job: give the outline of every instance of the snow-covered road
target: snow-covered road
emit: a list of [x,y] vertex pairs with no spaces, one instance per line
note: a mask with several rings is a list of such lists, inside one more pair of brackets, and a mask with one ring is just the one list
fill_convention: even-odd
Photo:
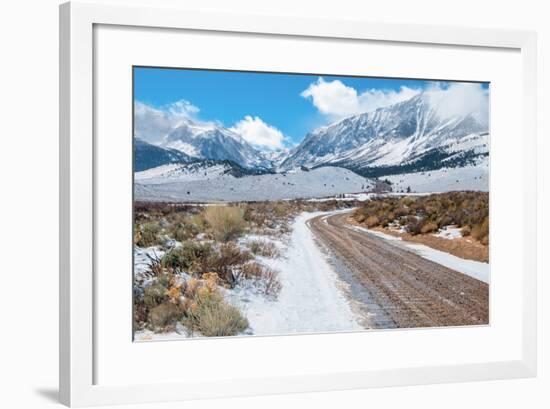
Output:
[[264,262],[280,272],[279,278],[282,285],[281,291],[277,300],[270,300],[259,294],[254,294],[244,289],[232,292],[232,301],[243,309],[249,321],[252,333],[256,335],[264,335],[359,330],[363,328],[357,322],[358,318],[353,312],[341,288],[343,284],[315,243],[312,233],[305,223],[323,212],[300,214],[293,223],[292,231],[284,257],[275,260],[265,259]]

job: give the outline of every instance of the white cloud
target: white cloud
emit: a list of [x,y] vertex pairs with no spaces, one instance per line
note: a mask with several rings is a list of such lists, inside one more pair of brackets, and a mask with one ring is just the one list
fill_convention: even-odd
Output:
[[188,101],[183,99],[167,105],[167,109],[171,115],[181,117],[179,116],[188,117],[193,116],[199,112],[199,108],[195,106]]
[[339,80],[335,80],[328,82],[320,77],[317,81],[309,85],[309,87],[300,94],[305,98],[310,98],[314,106],[323,114],[334,120],[348,116],[371,111],[403,101],[412,97],[421,91],[403,86],[398,91],[392,90],[386,90],[372,89],[359,93],[352,87],[347,86]]
[[452,83],[444,89],[440,84],[436,84],[427,91],[432,106],[437,112],[440,117],[445,118],[456,116],[463,116],[471,114],[483,124],[488,124],[489,108],[489,93],[487,89],[484,89],[482,85],[477,83]]
[[160,108],[155,108],[141,102],[136,101],[134,105],[134,118],[135,136],[152,143],[158,142],[167,134],[179,125],[186,119],[191,118],[199,112],[200,109],[185,100],[181,100]]
[[280,130],[266,123],[259,117],[253,117],[248,115],[236,123],[230,130],[238,134],[249,143],[256,147],[261,149],[272,150],[280,149],[284,147],[285,136]]

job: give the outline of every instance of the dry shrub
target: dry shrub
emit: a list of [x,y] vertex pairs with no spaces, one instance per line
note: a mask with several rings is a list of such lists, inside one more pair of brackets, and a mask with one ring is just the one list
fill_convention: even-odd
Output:
[[261,279],[261,278],[263,274],[263,268],[260,264],[255,262],[244,264],[241,271],[244,278],[249,279]]
[[243,233],[245,227],[244,212],[242,208],[234,206],[208,206],[204,212],[204,218],[212,229],[216,239],[222,241],[228,241],[237,237]]
[[149,310],[142,301],[140,297],[135,296],[133,300],[133,309],[134,329],[143,329],[147,323]]
[[253,254],[258,255],[265,257],[274,258],[279,256],[279,252],[275,244],[271,242],[264,240],[252,240],[247,243],[249,248]]
[[162,259],[156,255],[152,255],[146,254],[148,259],[147,270],[144,274],[145,276],[154,277],[159,277],[167,273],[173,273],[172,269],[166,269],[162,264]]
[[423,223],[421,219],[413,216],[408,216],[407,218],[406,231],[411,234],[413,235],[420,234],[422,226]]
[[461,231],[461,235],[464,237],[470,236],[471,232],[471,227],[467,225],[463,227],[462,227]]
[[181,300],[183,293],[183,284],[175,282],[177,280],[173,280],[170,284],[165,293],[166,297],[167,297],[169,302],[173,304],[179,304]]
[[190,274],[195,274],[214,273],[227,284],[232,287],[237,284],[241,271],[241,267],[253,258],[250,252],[243,250],[233,242],[223,243],[217,248],[208,243],[186,241],[179,247],[173,249],[166,253],[162,259],[163,266],[177,272],[186,272]]
[[172,249],[163,256],[162,261],[163,266],[174,270],[180,272],[184,271],[190,273],[198,273],[207,272],[210,265],[210,261],[214,254],[214,250],[211,244],[189,241],[184,241],[181,246]]
[[244,265],[242,269],[242,273],[245,278],[257,280],[257,284],[261,289],[264,294],[274,297],[277,297],[282,287],[279,281],[277,271],[261,265],[255,262],[251,262]]
[[421,235],[422,234],[425,234],[435,232],[439,229],[437,224],[433,222],[427,222],[423,224],[420,230]]
[[231,336],[236,335],[247,329],[249,325],[247,319],[243,317],[239,310],[226,302],[217,290],[212,290],[205,286],[198,289],[195,293],[194,298],[186,312],[186,317],[183,323],[192,331],[197,331],[204,336],[210,337],[219,336]]
[[141,240],[141,231],[139,223],[134,223],[133,237],[133,241],[134,245],[138,245],[138,244]]
[[377,197],[365,202],[355,211],[354,216],[357,222],[369,225],[369,217],[373,225],[375,216],[379,221],[379,225],[384,226],[397,221],[400,225],[405,226],[411,234],[426,234],[435,231],[434,223],[438,229],[450,225],[455,225],[460,228],[465,228],[466,236],[468,232],[467,225],[472,230],[476,229],[480,241],[487,240],[488,222],[483,226],[484,221],[489,217],[489,195],[485,192],[463,191],[465,192],[450,192],[425,196]]
[[283,217],[288,217],[293,211],[292,204],[286,201],[278,201],[274,203],[273,207],[273,211],[276,217],[282,218]]
[[218,253],[211,258],[208,271],[216,272],[222,280],[223,280],[233,288],[239,280],[242,269],[240,268],[254,257],[247,251],[244,251],[234,243],[230,242],[221,245]]
[[159,224],[155,222],[149,222],[142,224],[137,224],[136,229],[134,233],[135,245],[142,247],[148,247],[156,245],[161,244],[161,236],[160,238],[161,229]]
[[205,232],[207,229],[206,222],[201,214],[192,214],[176,213],[168,218],[170,225],[167,233],[174,239],[181,242],[187,240],[195,238],[199,234]]
[[220,280],[216,273],[210,272],[202,275],[202,279],[192,278],[186,281],[178,280],[175,275],[167,274],[154,278],[151,284],[146,286],[142,296],[134,298],[134,320],[137,328],[149,328],[156,332],[173,331],[180,320],[191,332],[197,331],[206,336],[226,336],[235,335],[245,330],[248,326],[247,320],[243,317],[238,309],[225,302],[222,295],[219,291],[218,284]]
[[489,236],[489,219],[488,217],[480,224],[478,224],[473,226],[471,231],[471,235],[474,239],[478,240],[484,244],[488,244]]
[[365,222],[367,226],[368,227],[370,228],[378,226],[380,223],[380,221],[378,217],[373,215],[368,217],[367,218]]
[[196,292],[200,285],[200,281],[196,278],[192,278],[185,282],[184,293],[185,297],[189,298],[190,299],[194,298],[194,296]]
[[194,229],[192,225],[187,224],[183,223],[178,223],[170,226],[168,233],[174,240],[181,242],[194,238],[199,232],[198,230]]
[[282,287],[279,281],[277,271],[268,268],[264,268],[263,274],[264,288],[264,293],[273,297],[277,297]]
[[164,274],[154,278],[149,285],[145,287],[142,294],[138,294],[134,299],[134,319],[137,327],[140,328],[148,327],[157,332],[169,330],[173,328],[177,320],[181,319],[183,312],[180,303],[183,294],[182,289],[182,284],[179,284],[173,274]]
[[252,204],[250,203],[245,205],[244,206],[244,216],[245,221],[258,227],[259,228],[267,227],[268,224],[272,224],[268,214],[267,207],[266,203],[256,203]]
[[150,310],[148,319],[150,324],[155,331],[162,331],[172,329],[175,325],[178,320],[181,319],[183,311],[182,311],[181,307],[173,303],[166,302],[154,307]]
[[166,297],[166,293],[168,289],[168,284],[167,280],[163,278],[155,280],[149,285],[144,288],[143,297],[143,302],[146,307],[150,309],[160,304],[164,301]]

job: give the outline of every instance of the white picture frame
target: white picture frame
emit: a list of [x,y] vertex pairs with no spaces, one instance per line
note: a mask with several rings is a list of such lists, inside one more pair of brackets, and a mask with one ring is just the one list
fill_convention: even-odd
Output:
[[[315,391],[527,377],[536,375],[536,99],[536,36],[533,32],[417,25],[404,25],[252,15],[243,15],[136,7],[125,7],[71,2],[60,5],[60,400],[68,406],[133,403],[264,394]],[[506,360],[425,367],[339,372],[311,375],[282,376],[189,383],[152,383],[121,385],[102,385],[95,382],[94,307],[95,288],[94,283],[94,164],[97,160],[94,148],[94,44],[93,27],[100,24],[152,28],[187,29],[206,31],[381,41],[468,47],[485,47],[516,50],[521,52],[523,133],[518,143],[523,143],[523,182],[519,192],[525,204],[522,250],[521,295],[521,356]]]

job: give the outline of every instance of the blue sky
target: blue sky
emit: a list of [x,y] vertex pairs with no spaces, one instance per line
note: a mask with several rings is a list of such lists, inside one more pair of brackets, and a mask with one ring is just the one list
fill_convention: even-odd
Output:
[[[260,123],[272,130],[278,130],[284,137],[281,143],[287,147],[297,143],[311,130],[344,117],[407,99],[422,90],[435,85],[432,81],[336,76],[263,73],[134,67],[134,100],[157,110],[169,110],[172,104],[181,101],[187,106],[186,113],[196,120],[221,122],[225,127],[248,131],[253,143],[255,136],[250,125],[254,122],[258,131]],[[439,82],[436,86],[444,88],[449,84]],[[264,134],[264,139],[270,137],[269,132]]]

